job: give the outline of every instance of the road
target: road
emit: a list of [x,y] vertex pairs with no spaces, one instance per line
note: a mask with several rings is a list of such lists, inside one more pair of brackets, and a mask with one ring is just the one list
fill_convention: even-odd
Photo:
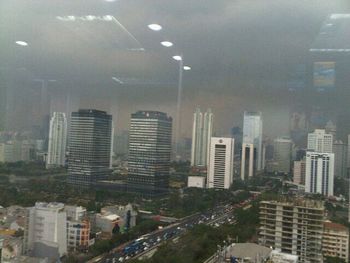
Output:
[[179,237],[195,225],[202,224],[210,225],[214,227],[218,227],[223,224],[227,223],[234,224],[235,220],[233,214],[236,209],[247,205],[255,198],[253,197],[236,205],[221,205],[204,213],[198,213],[182,219],[176,223],[142,236],[115,249],[108,254],[102,255],[91,260],[88,262],[114,263],[123,262],[127,262],[128,260],[138,258],[156,249],[161,244],[166,241],[174,239]]

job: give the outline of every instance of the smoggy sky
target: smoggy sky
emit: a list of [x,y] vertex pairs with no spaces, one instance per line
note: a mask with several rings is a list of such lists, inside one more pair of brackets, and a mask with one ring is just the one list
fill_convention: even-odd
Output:
[[[189,137],[191,133],[192,113],[197,105],[203,108],[211,107],[215,115],[215,129],[217,134],[226,135],[232,126],[242,126],[243,110],[261,110],[264,117],[264,133],[270,136],[283,135],[288,133],[289,113],[307,100],[307,94],[296,94],[288,91],[288,86],[298,68],[307,68],[308,52],[327,16],[333,13],[349,13],[350,4],[348,0],[235,0],[119,0],[113,1],[89,0],[1,0],[0,5],[0,61],[2,102],[2,112],[11,112],[11,117],[7,117],[6,126],[24,128],[39,120],[36,105],[38,101],[40,83],[33,79],[55,79],[49,86],[52,101],[51,110],[67,111],[75,110],[79,107],[104,109],[112,113],[118,130],[127,129],[130,113],[139,109],[160,110],[175,116],[178,74],[178,64],[171,57],[177,54],[183,54],[185,64],[191,66],[193,70],[183,73],[182,134]],[[116,18],[110,21],[80,19],[88,15],[103,17],[109,15]],[[151,23],[160,23],[164,29],[157,32],[150,31],[146,26]],[[173,41],[174,47],[164,48],[158,43],[164,40]],[[25,47],[14,44],[17,40],[25,41],[30,44]],[[76,16],[75,21],[62,21],[68,16]],[[122,83],[115,82],[112,77],[118,78]]]

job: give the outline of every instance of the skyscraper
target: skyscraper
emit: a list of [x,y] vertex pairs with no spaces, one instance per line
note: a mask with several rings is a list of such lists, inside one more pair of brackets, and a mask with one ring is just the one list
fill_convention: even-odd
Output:
[[274,160],[277,164],[276,171],[277,172],[285,173],[286,174],[290,173],[291,166],[292,142],[289,138],[276,138],[274,141]]
[[208,159],[208,154],[210,146],[210,142],[212,134],[213,124],[213,114],[209,108],[203,115],[198,107],[194,113],[193,128],[192,136],[191,159],[191,166],[207,166],[208,162],[207,157]]
[[306,163],[305,186],[305,192],[310,193],[318,193],[327,196],[333,196],[334,180],[334,154],[332,153],[307,152],[306,157]]
[[321,129],[314,129],[316,130],[312,133],[308,133],[308,138],[307,149],[311,151],[319,152],[324,153],[332,153],[333,151],[333,135],[331,134],[327,134],[325,130]]
[[202,123],[203,119],[202,114],[199,108],[197,108],[194,114],[193,121],[192,141],[191,152],[191,166],[196,166],[200,163],[201,157],[201,150],[202,130]]
[[166,115],[166,113],[154,111],[139,111],[131,115],[131,119],[129,137],[128,175],[128,191],[133,192],[139,192],[148,195],[154,195],[166,192],[168,188],[169,180],[169,172],[171,149],[172,125],[172,118]]
[[234,139],[230,138],[226,138],[212,137],[211,139],[209,156],[208,171],[208,188],[212,188],[229,189],[232,184],[233,180],[233,175],[234,153]]
[[345,144],[340,140],[336,140],[333,145],[333,149],[335,161],[335,166],[334,175],[337,177],[347,178],[347,145]]
[[101,111],[90,109],[82,109],[77,112],[73,112],[71,116],[71,123],[69,137],[68,173],[68,182],[71,184],[82,187],[88,187],[93,185],[96,181],[106,179],[110,173],[111,150],[112,136],[112,116],[103,111]]
[[254,175],[255,167],[256,161],[255,163],[256,157],[256,149],[255,149],[253,144],[249,143],[243,143],[242,146],[241,166],[241,180],[243,181],[249,178],[250,180]]
[[246,111],[244,112],[243,135],[243,143],[253,144],[255,149],[256,149],[256,167],[257,171],[264,169],[263,151],[262,142],[262,124],[263,126],[262,120],[262,116],[261,112],[250,112]]
[[48,153],[46,163],[47,168],[59,166],[64,166],[65,164],[66,145],[67,141],[67,121],[65,113],[58,112],[54,112],[52,117],[50,121],[49,136],[48,149]]

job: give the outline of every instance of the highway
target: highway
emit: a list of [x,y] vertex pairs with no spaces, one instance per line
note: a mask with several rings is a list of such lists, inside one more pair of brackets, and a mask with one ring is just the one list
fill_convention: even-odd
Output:
[[235,205],[221,205],[204,213],[197,213],[182,219],[175,223],[161,229],[154,231],[122,245],[107,254],[101,255],[89,261],[90,262],[111,263],[126,262],[131,259],[137,258],[146,254],[157,248],[161,244],[166,241],[174,239],[179,237],[195,225],[202,224],[210,225],[214,227],[218,227],[223,224],[227,223],[231,224],[235,223],[234,213],[235,209],[243,207],[249,204],[254,198],[253,196],[247,200]]

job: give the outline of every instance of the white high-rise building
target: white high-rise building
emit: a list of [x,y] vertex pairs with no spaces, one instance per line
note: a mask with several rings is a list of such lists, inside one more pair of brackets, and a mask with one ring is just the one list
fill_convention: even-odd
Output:
[[314,133],[309,133],[308,136],[307,150],[312,151],[324,153],[332,153],[333,151],[333,135],[331,134],[327,134],[325,130],[323,129],[315,129]]
[[232,184],[233,180],[233,175],[234,153],[234,139],[228,138],[212,137],[210,145],[208,169],[208,188],[212,188],[229,189]]
[[47,168],[59,166],[65,166],[65,159],[67,139],[67,121],[65,113],[59,112],[54,112],[52,117],[50,121],[49,140],[48,147],[48,152],[46,164]]
[[262,140],[263,139],[262,132],[262,116],[261,112],[251,112],[245,111],[244,113],[243,132],[243,143],[252,144],[253,144],[255,149],[256,149],[256,166],[257,171],[264,169],[263,153]]
[[207,166],[208,162],[207,157],[208,159],[208,154],[210,146],[210,142],[212,134],[213,122],[213,114],[209,108],[203,115],[198,107],[197,108],[194,114],[193,125],[192,137],[191,156],[191,166]]
[[334,187],[334,153],[329,153],[309,152],[309,150],[306,154],[306,160],[305,183],[305,192],[310,193],[318,193],[327,196],[332,196]]
[[67,230],[66,232],[67,223],[66,219],[67,217],[66,212],[64,209],[64,204],[60,203],[47,203],[37,202],[33,208],[29,208],[27,222],[27,226],[25,230],[25,241],[26,251],[29,255],[37,257],[47,257],[50,259],[58,259],[67,253]]

